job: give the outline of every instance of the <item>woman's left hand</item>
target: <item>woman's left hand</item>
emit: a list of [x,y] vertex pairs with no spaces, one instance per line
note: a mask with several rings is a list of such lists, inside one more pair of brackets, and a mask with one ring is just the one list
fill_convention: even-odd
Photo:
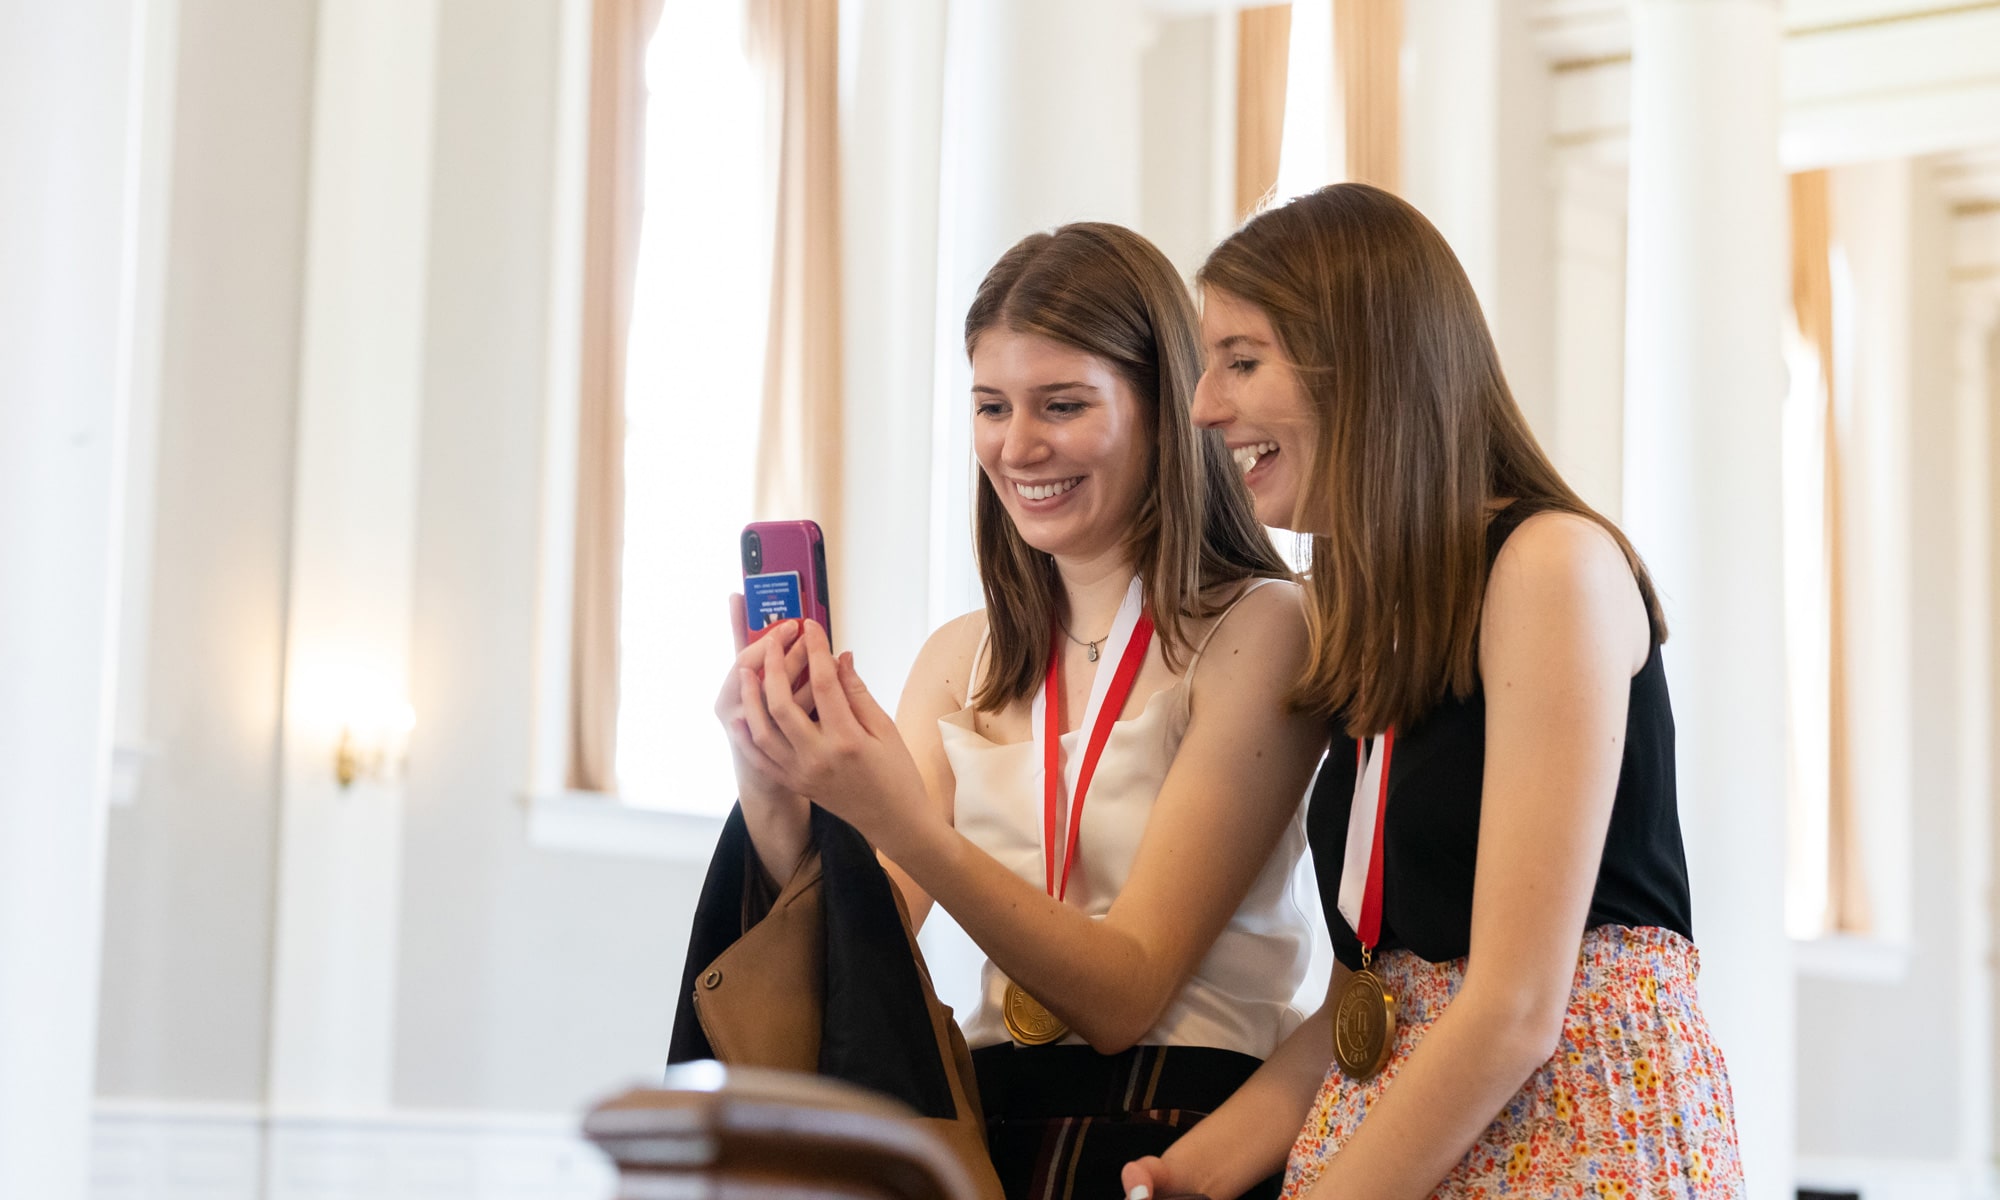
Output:
[[776,769],[783,784],[851,824],[893,860],[897,847],[912,835],[944,822],[927,795],[923,779],[891,716],[876,702],[853,668],[851,653],[834,658],[824,628],[807,620],[802,635],[808,658],[808,674],[818,718],[816,723],[790,692],[781,652],[772,638],[762,681],[743,671],[744,719],[752,741]]

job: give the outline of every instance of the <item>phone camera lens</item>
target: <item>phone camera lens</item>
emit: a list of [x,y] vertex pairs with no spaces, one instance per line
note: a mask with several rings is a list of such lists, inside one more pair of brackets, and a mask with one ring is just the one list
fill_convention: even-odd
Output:
[[741,558],[745,575],[760,575],[762,567],[762,557],[761,536],[754,530],[745,530],[742,535],[741,544]]

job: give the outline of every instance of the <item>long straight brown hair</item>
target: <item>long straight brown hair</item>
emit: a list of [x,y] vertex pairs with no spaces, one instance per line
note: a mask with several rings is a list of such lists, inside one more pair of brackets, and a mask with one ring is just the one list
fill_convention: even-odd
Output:
[[1623,533],[1568,487],[1540,448],[1509,389],[1475,292],[1444,238],[1413,206],[1373,186],[1344,182],[1260,213],[1217,247],[1197,276],[1200,285],[1253,304],[1267,316],[1316,416],[1316,442],[1295,523],[1313,529],[1308,587],[1309,663],[1291,698],[1296,707],[1340,721],[1353,737],[1410,725],[1448,696],[1469,697],[1477,685],[1478,630],[1487,577],[1486,526],[1494,504],[1505,501],[1578,515],[1602,525],[1623,551],[1641,590],[1656,640],[1666,638],[1665,620],[1645,566]]
[[[1192,428],[1190,408],[1201,365],[1197,314],[1180,275],[1160,251],[1142,236],[1115,224],[1085,222],[1031,235],[1008,250],[984,278],[965,319],[965,344],[969,357],[983,333],[997,328],[1049,338],[1107,361],[1131,388],[1145,412],[1145,433],[1155,445],[1147,479],[1126,539],[1167,664],[1176,670],[1189,647],[1186,623],[1215,613],[1209,589],[1254,576],[1291,576],[1252,513],[1248,494],[1219,434]],[[1026,544],[983,471],[977,471],[974,540],[991,636],[986,667],[972,700],[987,712],[1031,697],[1042,682],[1054,629],[1068,618],[1067,600],[1051,556]]]

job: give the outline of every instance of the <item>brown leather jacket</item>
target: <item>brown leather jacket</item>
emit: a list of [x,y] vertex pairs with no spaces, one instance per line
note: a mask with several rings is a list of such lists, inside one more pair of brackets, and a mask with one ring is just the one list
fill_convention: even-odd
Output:
[[1001,1200],[1002,1191],[987,1152],[984,1124],[969,1052],[951,1012],[937,998],[902,900],[865,840],[851,827],[815,807],[810,852],[781,891],[774,888],[755,855],[739,806],[725,824],[698,902],[669,1053],[670,1064],[712,1057],[730,1065],[782,1068],[829,1076],[875,1090],[907,1104],[954,1148],[987,1200]]

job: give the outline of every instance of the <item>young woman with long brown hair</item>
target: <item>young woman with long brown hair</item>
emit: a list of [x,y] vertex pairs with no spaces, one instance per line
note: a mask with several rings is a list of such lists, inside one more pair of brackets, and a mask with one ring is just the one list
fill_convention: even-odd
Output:
[[[835,661],[818,626],[778,631],[746,651],[718,706],[737,753],[743,808],[761,862],[781,881],[804,851],[810,802],[852,823],[881,851],[915,921],[939,902],[985,952],[980,1001],[964,1022],[985,1106],[993,1159],[1010,1196],[1110,1193],[1127,1158],[1158,1151],[1234,1091],[1298,1020],[1288,1003],[1305,969],[1305,925],[1287,883],[1304,845],[1299,803],[1326,738],[1322,722],[1287,710],[1289,679],[1304,663],[1307,630],[1298,590],[1257,522],[1219,436],[1194,430],[1188,414],[1200,367],[1197,318],[1184,284],[1158,249],[1120,226],[1080,223],[1024,239],[989,272],[965,321],[977,472],[976,545],[987,605],[936,630],[919,654],[893,720],[876,704],[846,656]],[[794,693],[801,658],[809,662],[809,692]]]
[[1207,366],[1193,414],[1236,452],[1262,520],[1310,535],[1310,655],[1290,699],[1334,729],[1307,822],[1337,961],[1327,1000],[1233,1100],[1164,1156],[1127,1167],[1127,1188],[1230,1196],[1283,1162],[1287,1197],[1737,1197],[1742,1187],[1727,1074],[1697,1003],[1687,875],[1675,803],[1672,720],[1661,656],[1666,624],[1643,563],[1623,535],[1563,482],[1535,441],[1508,389],[1474,292],[1443,237],[1409,204],[1369,186],[1342,183],[1262,213],[1222,243],[1200,273]]

